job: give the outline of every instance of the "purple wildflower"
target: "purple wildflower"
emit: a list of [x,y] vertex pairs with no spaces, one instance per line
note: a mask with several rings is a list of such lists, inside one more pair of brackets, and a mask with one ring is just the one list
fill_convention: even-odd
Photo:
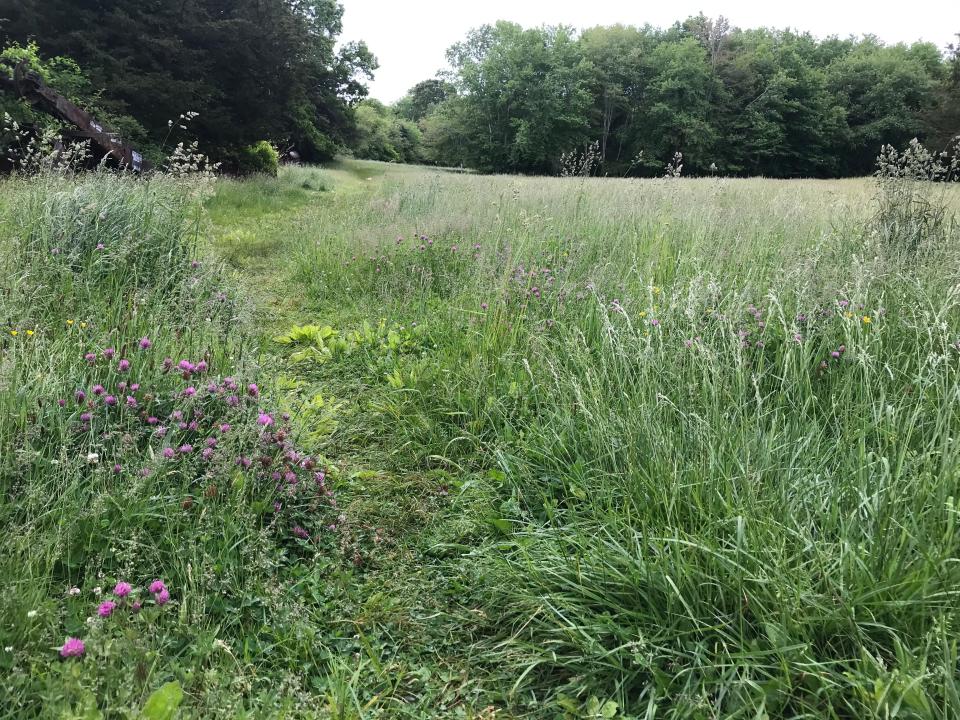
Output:
[[111,600],[106,600],[100,604],[97,611],[99,616],[105,618],[110,616],[113,612],[116,607],[117,603]]
[[82,657],[85,652],[85,645],[81,639],[73,637],[68,637],[60,650],[60,654],[62,658],[77,657]]
[[138,403],[135,397],[128,395],[126,398],[126,405],[131,408],[137,408]]
[[125,359],[121,359],[118,363],[118,372],[125,372],[129,370],[130,364],[129,360]]
[[132,590],[132,586],[128,583],[123,581],[119,581],[115,586],[113,590],[113,594],[118,597],[122,598],[128,595]]
[[116,352],[114,348],[110,347],[105,349],[102,354],[108,360],[112,360]]
[[165,588],[155,595],[155,600],[157,605],[161,606],[166,604],[170,599],[170,592]]
[[182,454],[188,454],[192,452],[194,448],[191,444],[187,443],[181,445],[178,450]]
[[169,459],[174,458],[175,452],[172,447],[165,447],[162,452],[164,458]]
[[75,397],[77,402],[80,403],[84,402],[86,398],[86,394],[81,390],[77,390],[75,393]]
[[223,434],[224,434],[230,431],[231,427],[232,426],[228,423],[223,423],[219,425],[219,431]]
[[104,399],[104,403],[108,406],[113,406],[117,404],[117,398],[112,395],[107,395]]
[[116,474],[120,474],[122,471],[122,466],[119,464],[114,464],[113,468],[113,472]]
[[292,532],[294,536],[300,539],[306,540],[310,540],[310,535],[305,529],[298,525],[293,525]]
[[253,383],[249,384],[247,389],[248,393],[252,397],[259,397],[259,389],[257,385]]
[[262,412],[260,412],[257,419],[257,423],[262,426],[271,426],[274,422],[273,418],[269,414]]
[[157,424],[159,421],[158,417],[153,416],[151,416],[147,418],[147,423],[152,426]]
[[145,336],[140,339],[139,344],[139,349],[144,350],[149,349],[152,345],[152,341],[148,337]]
[[150,593],[156,594],[161,592],[167,589],[165,584],[161,579],[156,579],[149,585],[148,589]]
[[94,395],[99,396],[105,392],[105,388],[101,385],[97,384],[92,387],[91,391]]
[[184,397],[193,397],[196,393],[196,388],[192,386],[188,386],[183,392]]
[[57,400],[57,403],[60,408],[65,407],[66,403],[66,400],[61,398]]
[[92,414],[89,412],[85,412],[80,415],[80,418],[81,422],[89,422],[92,418]]

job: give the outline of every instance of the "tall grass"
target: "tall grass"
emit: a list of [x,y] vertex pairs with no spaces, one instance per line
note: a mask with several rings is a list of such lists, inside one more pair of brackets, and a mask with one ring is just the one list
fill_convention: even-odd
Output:
[[[377,185],[358,186],[302,211],[281,232],[259,236],[288,260],[285,286],[301,299],[290,316],[330,324],[345,337],[364,320],[387,319],[370,343],[321,341],[315,352],[295,355],[288,371],[328,393],[351,397],[326,427],[327,451],[404,473],[446,471],[490,490],[479,506],[469,492],[453,503],[475,519],[469,542],[422,548],[426,558],[451,551],[460,556],[440,567],[460,584],[473,614],[445,606],[467,633],[450,652],[469,655],[474,671],[490,673],[485,692],[516,715],[584,714],[615,708],[626,717],[954,717],[960,714],[960,681],[955,634],[960,606],[957,525],[960,335],[956,225],[941,224],[944,235],[922,256],[885,251],[867,241],[874,188],[868,181],[808,182],[697,180],[633,181],[475,177],[426,172],[389,175]],[[943,212],[955,212],[956,191],[949,191]]]
[[[198,202],[193,183],[159,176],[143,181],[97,173],[77,178],[48,175],[4,180],[3,195],[13,199],[3,217],[4,285],[0,303],[0,527],[0,717],[132,717],[159,705],[194,717],[234,717],[252,707],[273,716],[297,693],[300,669],[317,668],[317,648],[301,640],[305,620],[293,618],[296,594],[283,595],[285,567],[336,543],[322,531],[335,517],[324,492],[315,495],[317,459],[305,460],[283,436],[288,424],[246,384],[262,380],[254,352],[258,343],[233,288],[218,265],[197,256]],[[84,657],[63,658],[57,653],[68,636],[85,642]],[[169,599],[147,589],[156,578],[165,581]],[[291,474],[277,486],[271,472]],[[296,667],[286,684],[274,680]],[[124,595],[120,581],[132,584],[132,594]]]

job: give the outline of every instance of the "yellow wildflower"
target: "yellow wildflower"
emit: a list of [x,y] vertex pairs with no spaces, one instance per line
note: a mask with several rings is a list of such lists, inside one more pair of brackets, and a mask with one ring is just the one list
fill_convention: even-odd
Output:
[[647,314],[646,311],[640,311],[639,316],[641,318],[645,318]]
[[11,336],[15,337],[19,334],[17,330],[11,330],[10,332]]
[[80,325],[81,329],[85,329],[87,327],[87,323],[85,322],[81,322]]
[[844,317],[849,319],[853,317],[853,313],[849,311],[847,311],[844,313]]
[[33,336],[34,334],[34,330],[30,329],[26,330],[26,335],[29,336]]
[[865,324],[870,324],[872,321],[871,317],[866,315],[862,317],[862,322]]
[[657,286],[654,286],[652,289],[654,294],[656,295],[660,294],[661,290],[661,288]]
[[70,319],[69,318],[66,322],[66,323],[68,326],[72,326],[74,324],[74,320]]

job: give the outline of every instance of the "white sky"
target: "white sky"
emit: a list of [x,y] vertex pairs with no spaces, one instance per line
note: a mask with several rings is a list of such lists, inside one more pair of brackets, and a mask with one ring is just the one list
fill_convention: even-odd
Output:
[[372,96],[385,102],[397,101],[413,84],[430,77],[446,66],[445,49],[465,36],[470,28],[504,19],[529,27],[544,24],[563,24],[581,28],[618,23],[664,27],[701,11],[709,17],[726,16],[734,27],[789,27],[821,37],[829,35],[873,34],[888,43],[922,40],[934,42],[940,48],[956,40],[954,33],[960,32],[960,0],[799,0],[473,0],[340,0],[344,7],[344,27],[341,40],[365,40],[381,64],[370,87]]

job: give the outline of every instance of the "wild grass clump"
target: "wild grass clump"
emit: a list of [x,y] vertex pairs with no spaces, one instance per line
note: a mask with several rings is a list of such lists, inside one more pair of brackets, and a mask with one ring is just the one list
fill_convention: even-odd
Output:
[[[393,598],[409,615],[435,618],[436,634],[425,628],[439,665],[454,664],[476,679],[475,698],[518,716],[809,717],[951,717],[960,713],[960,677],[953,631],[958,622],[960,458],[954,440],[960,430],[960,319],[953,187],[937,187],[944,215],[908,263],[862,239],[873,189],[867,184],[665,179],[638,181],[450,177],[395,175],[381,185],[311,209],[278,241],[293,252],[285,275],[301,296],[299,316],[344,337],[364,326],[388,328],[364,348],[339,353],[328,338],[284,348],[288,373],[316,391],[340,397],[316,442],[326,451],[409,478],[445,473],[457,478],[448,516],[439,511],[428,528],[430,543],[408,536],[412,568],[430,567],[441,599]],[[353,687],[378,707],[382,696],[362,693],[381,676],[358,665]],[[385,653],[402,643],[386,632],[370,641]],[[405,332],[419,338],[403,350]]]
[[[284,595],[285,573],[300,557],[336,565],[338,511],[324,461],[298,449],[289,420],[262,391],[273,384],[256,362],[256,344],[234,290],[218,266],[197,254],[197,199],[189,182],[162,177],[137,180],[98,173],[71,179],[46,175],[6,180],[3,191],[15,197],[3,232],[5,288],[0,301],[0,519],[5,530],[0,557],[0,692],[3,717],[32,717],[83,713],[136,714],[149,705],[177,697],[185,713],[202,717],[233,716],[249,703],[271,708],[305,680],[300,671],[322,672],[312,646],[292,640],[306,628],[295,615],[296,595]],[[297,647],[268,661],[288,675],[286,690],[259,679],[265,648],[293,641]]]

